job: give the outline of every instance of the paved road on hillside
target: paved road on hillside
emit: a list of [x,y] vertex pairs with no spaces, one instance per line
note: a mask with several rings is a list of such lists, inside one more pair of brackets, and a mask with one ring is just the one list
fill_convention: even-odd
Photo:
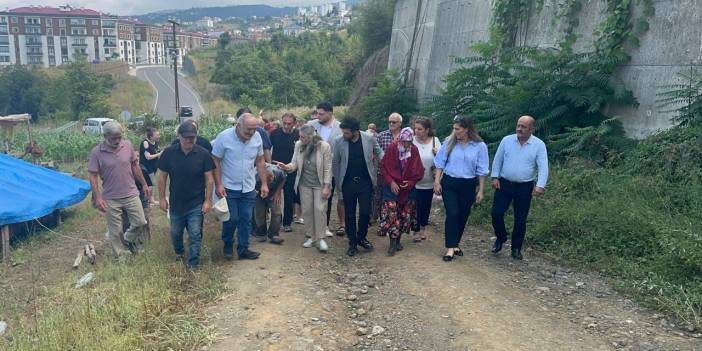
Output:
[[[154,66],[150,67],[137,68],[137,77],[148,82],[156,92],[155,96],[154,111],[166,119],[172,119],[176,117],[175,102],[175,88],[173,70],[165,66]],[[193,116],[199,117],[204,111],[197,93],[188,83],[184,76],[179,74],[178,82],[180,99],[180,106],[191,106],[193,110]]]

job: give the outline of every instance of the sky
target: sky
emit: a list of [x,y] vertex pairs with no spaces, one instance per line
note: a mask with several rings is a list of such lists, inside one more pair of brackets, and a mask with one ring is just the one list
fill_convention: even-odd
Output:
[[67,3],[75,7],[82,7],[118,15],[137,15],[160,10],[179,8],[206,7],[251,4],[263,4],[280,7],[287,6],[304,6],[335,2],[340,0],[250,0],[195,0],[183,1],[161,0],[70,0],[0,0],[0,10],[2,10],[31,5],[39,5],[56,7]]

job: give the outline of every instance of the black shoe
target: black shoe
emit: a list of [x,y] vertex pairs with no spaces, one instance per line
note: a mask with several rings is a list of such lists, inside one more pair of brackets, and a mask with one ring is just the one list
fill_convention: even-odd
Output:
[[459,248],[455,248],[454,251],[454,255],[459,256],[464,256],[463,251]]
[[394,239],[390,238],[390,242],[389,247],[387,252],[388,256],[394,256],[394,255],[397,250],[397,239]]
[[499,253],[502,249],[502,248],[504,241],[497,239],[496,240],[491,251],[491,252],[495,254]]
[[362,247],[367,250],[373,250],[374,246],[373,248],[372,242],[371,244],[367,239],[364,239],[360,241],[358,245]]
[[277,236],[270,238],[269,241],[271,244],[282,245],[282,244],[284,241],[284,239],[282,239]]
[[444,255],[442,259],[444,260],[442,261],[449,262],[453,260],[455,256],[453,255]]
[[226,260],[232,260],[233,258],[233,243],[225,243],[223,249],[223,255]]
[[268,240],[267,236],[263,235],[254,235],[255,240],[258,242],[264,242],[268,241]]
[[349,248],[346,253],[347,253],[348,256],[351,257],[355,256],[358,252],[358,251],[356,247],[349,247]]
[[238,254],[239,260],[247,259],[248,260],[253,260],[257,259],[260,255],[260,253],[252,251],[248,249],[246,249],[246,250]]
[[523,258],[522,254],[520,249],[512,249],[511,252],[511,257],[517,260],[522,260]]

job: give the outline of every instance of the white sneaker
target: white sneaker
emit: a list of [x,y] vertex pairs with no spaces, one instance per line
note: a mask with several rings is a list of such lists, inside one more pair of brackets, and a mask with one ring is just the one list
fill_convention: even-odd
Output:
[[303,218],[296,218],[294,221],[294,223],[304,225],[304,223],[305,223]]
[[314,242],[315,241],[310,238],[308,238],[303,244],[302,246],[305,248],[309,248],[313,246]]
[[325,234],[326,237],[332,237],[334,236],[332,232],[328,229],[326,229]]
[[324,240],[322,238],[319,242],[319,251],[322,252],[326,252],[328,250],[328,246]]

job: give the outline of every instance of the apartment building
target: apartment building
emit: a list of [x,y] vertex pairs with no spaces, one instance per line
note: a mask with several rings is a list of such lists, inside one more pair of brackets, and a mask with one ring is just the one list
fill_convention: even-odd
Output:
[[217,39],[201,33],[191,33],[178,30],[174,37],[171,26],[161,27],[88,9],[76,8],[67,5],[58,7],[30,6],[0,11],[0,67],[14,64],[35,65],[46,67],[55,66],[71,62],[78,58],[84,59],[89,62],[122,61],[132,65],[155,64],[170,64],[172,60],[170,53],[175,49],[179,58],[178,64],[182,66],[182,59],[190,50],[205,47],[216,47]]
[[121,60],[131,65],[136,64],[135,33],[135,24],[131,20],[117,20],[118,50]]
[[101,60],[106,61],[111,61],[120,60],[121,56],[120,55],[118,39],[117,24],[118,20],[117,16],[103,15],[102,18],[102,51]]
[[134,25],[134,37],[136,53],[136,63],[142,65],[159,65],[164,63],[163,38],[163,30],[161,27],[139,22]]
[[69,6],[52,7],[34,6],[27,6],[8,10],[0,12],[0,65],[19,64],[28,64],[49,67],[67,63],[79,58],[91,61],[100,61],[102,49],[101,14],[94,10],[73,8]]

